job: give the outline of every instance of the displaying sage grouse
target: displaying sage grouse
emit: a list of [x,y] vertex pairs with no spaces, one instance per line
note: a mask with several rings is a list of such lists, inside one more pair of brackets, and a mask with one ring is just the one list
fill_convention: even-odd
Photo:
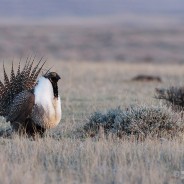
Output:
[[16,74],[14,73],[13,62],[10,76],[10,80],[8,77],[3,64],[4,76],[4,85],[0,80],[0,115],[6,118],[7,123],[9,120],[13,131],[17,132],[31,136],[38,134],[42,136],[46,129],[49,129],[57,126],[60,121],[62,112],[61,111],[61,103],[60,98],[58,94],[58,87],[57,83],[60,77],[56,72],[47,72],[44,74],[37,80],[37,78],[40,73],[45,62],[40,66],[41,60],[38,63],[34,68],[33,65],[34,60],[27,59],[24,69],[20,70],[20,62]]

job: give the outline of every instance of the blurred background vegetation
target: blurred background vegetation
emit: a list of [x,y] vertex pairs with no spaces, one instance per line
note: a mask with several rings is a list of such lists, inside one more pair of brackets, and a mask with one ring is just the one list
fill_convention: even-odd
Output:
[[30,1],[26,0],[13,0],[15,1],[0,0],[0,56],[1,60],[5,59],[20,58],[34,53],[59,61],[108,61],[133,62],[184,63],[184,38],[183,34],[184,28],[184,2],[177,0],[156,0],[152,1],[142,0],[73,0],[62,1],[56,0],[51,1],[47,0],[34,0]]

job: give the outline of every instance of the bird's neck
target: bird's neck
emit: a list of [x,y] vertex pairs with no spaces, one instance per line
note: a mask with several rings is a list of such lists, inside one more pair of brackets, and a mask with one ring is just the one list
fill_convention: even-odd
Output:
[[58,98],[58,87],[57,82],[55,82],[53,83],[52,84],[53,89],[54,97]]

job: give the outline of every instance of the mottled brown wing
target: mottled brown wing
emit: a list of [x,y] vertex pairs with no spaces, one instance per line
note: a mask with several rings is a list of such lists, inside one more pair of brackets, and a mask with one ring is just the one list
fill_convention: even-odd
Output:
[[20,93],[14,98],[13,102],[10,107],[10,110],[6,119],[6,121],[15,122],[20,122],[20,123],[25,121],[27,117],[31,114],[33,106],[34,106],[35,98],[34,94],[31,94],[33,93],[26,91],[24,91]]

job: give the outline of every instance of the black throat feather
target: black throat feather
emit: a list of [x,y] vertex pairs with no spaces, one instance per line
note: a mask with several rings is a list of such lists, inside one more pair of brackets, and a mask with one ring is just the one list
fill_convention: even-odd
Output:
[[58,87],[57,82],[51,82],[52,84],[53,89],[54,97],[58,98]]

